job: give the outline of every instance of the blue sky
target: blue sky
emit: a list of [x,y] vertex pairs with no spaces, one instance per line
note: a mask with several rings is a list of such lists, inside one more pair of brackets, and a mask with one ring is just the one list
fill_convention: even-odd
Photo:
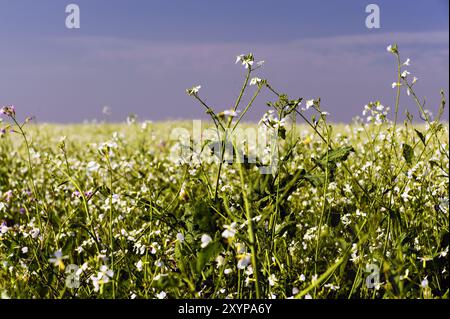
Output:
[[[135,113],[142,119],[158,120],[169,119],[205,118],[202,108],[184,94],[184,89],[195,84],[202,84],[201,94],[219,111],[229,108],[234,101],[243,77],[243,69],[234,63],[235,55],[250,52],[267,63],[256,75],[269,79],[274,86],[294,97],[321,97],[323,107],[329,111],[333,121],[347,122],[361,113],[364,104],[379,98],[385,105],[393,106],[395,94],[390,85],[395,79],[395,59],[385,51],[388,44],[398,41],[403,59],[410,58],[412,62],[409,71],[419,78],[417,92],[426,98],[428,107],[436,113],[441,88],[449,92],[448,0],[411,1],[330,1],[214,1],[194,0],[190,1],[96,0],[0,0],[0,104],[14,104],[22,115],[35,115],[40,122],[75,122],[102,117],[102,108],[106,105],[112,109],[112,121],[124,120],[129,113]],[[76,30],[65,29],[65,6],[70,3],[79,4],[81,11],[81,28]],[[381,14],[381,29],[367,29],[365,6],[371,3],[379,4]],[[248,119],[256,120],[266,110],[265,101],[269,96],[262,95]],[[416,111],[413,102],[404,95],[401,102],[402,110]]]

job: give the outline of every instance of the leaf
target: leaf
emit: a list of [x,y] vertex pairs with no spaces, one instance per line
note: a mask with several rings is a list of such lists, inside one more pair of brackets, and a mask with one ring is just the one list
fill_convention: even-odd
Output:
[[322,156],[320,160],[314,159],[315,158],[311,159],[322,168],[326,167],[327,159],[328,163],[333,165],[339,162],[345,161],[347,159],[351,152],[354,152],[354,148],[351,146],[343,146],[345,147],[340,147],[329,151],[323,155]]
[[323,175],[318,175],[306,174],[304,177],[304,179],[310,182],[314,187],[318,187],[322,186],[325,182],[325,176]]
[[406,144],[402,144],[403,154],[403,156],[407,163],[410,164],[412,163],[412,159],[414,155],[414,153],[413,149],[410,145]]
[[206,264],[216,258],[219,253],[221,252],[222,248],[220,241],[216,241],[211,243],[206,247],[199,251],[197,255],[196,265],[196,269],[198,273],[202,272]]
[[276,232],[275,237],[282,237],[287,231],[291,231],[296,229],[296,225],[297,223],[293,221],[291,221],[283,224]]
[[425,137],[419,130],[415,129],[415,131],[420,139],[424,145],[426,145],[425,142]]
[[[354,148],[351,146],[345,146],[333,150],[328,152],[328,160],[330,162],[335,162],[333,163],[344,161],[346,160],[351,152],[354,152]],[[325,154],[325,156],[321,159],[325,159],[327,158],[327,154]]]

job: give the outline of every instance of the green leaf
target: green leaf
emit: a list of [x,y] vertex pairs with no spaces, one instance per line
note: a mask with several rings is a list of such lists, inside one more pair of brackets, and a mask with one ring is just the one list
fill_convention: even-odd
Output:
[[346,160],[351,152],[354,152],[354,148],[351,146],[343,146],[345,147],[341,147],[328,151],[328,155],[326,152],[319,160],[313,158],[312,160],[317,164],[323,169],[326,167],[327,162],[333,166],[335,164]]
[[[328,161],[331,162],[337,163],[338,162],[345,161],[348,157],[351,152],[354,152],[354,148],[351,146],[346,146],[338,148],[328,152]],[[327,154],[325,154],[322,158],[323,160],[327,158]]]
[[407,163],[410,164],[412,163],[412,159],[414,155],[414,153],[413,149],[410,145],[406,144],[402,144],[403,154],[403,156]]
[[220,242],[216,241],[211,243],[206,247],[199,251],[197,255],[196,265],[196,269],[198,273],[201,273],[207,263],[215,259],[221,251],[222,250],[222,246]]
[[420,139],[425,146],[425,136],[422,134],[424,133],[422,133],[416,129],[415,130],[415,131]]

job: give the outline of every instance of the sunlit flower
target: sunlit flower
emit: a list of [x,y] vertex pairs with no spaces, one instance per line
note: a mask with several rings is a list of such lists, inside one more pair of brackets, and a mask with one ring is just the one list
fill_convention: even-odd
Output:
[[207,247],[212,240],[212,238],[207,234],[203,234],[201,237],[201,248],[203,248]]
[[165,299],[167,295],[166,292],[162,291],[155,296],[159,299]]
[[250,80],[250,85],[256,85],[262,82],[262,79],[258,78],[259,77],[255,77]]
[[200,89],[201,89],[201,85],[196,85],[198,86],[195,86],[191,88],[186,90],[186,93],[190,96],[197,95]]
[[401,73],[401,77],[404,78],[408,77],[406,76],[412,73],[408,72],[410,71],[405,70]]
[[49,259],[49,262],[53,263],[54,265],[58,267],[62,270],[64,270],[65,266],[63,260],[68,258],[68,256],[63,256],[62,252],[61,250],[57,250],[53,255],[54,257]]

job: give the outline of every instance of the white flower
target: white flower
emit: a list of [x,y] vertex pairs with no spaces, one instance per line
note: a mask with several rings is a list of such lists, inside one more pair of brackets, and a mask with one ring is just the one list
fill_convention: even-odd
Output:
[[108,268],[108,266],[104,265],[103,264],[100,268],[100,270],[97,275],[97,279],[102,282],[105,283],[109,282],[109,279],[113,277],[114,273],[113,271]]
[[247,69],[253,65],[254,61],[253,55],[251,54],[246,55],[240,54],[242,55],[237,56],[236,61],[235,63],[242,62],[242,65]]
[[388,45],[386,49],[387,49],[387,51],[394,54],[398,53],[398,50],[397,45]]
[[427,276],[422,280],[421,285],[421,287],[425,289],[426,288],[428,287],[429,282],[427,278]]
[[232,269],[228,268],[224,270],[224,274],[227,275],[231,273],[232,271]]
[[159,293],[155,296],[159,299],[163,299],[166,298],[167,295],[166,292],[163,291]]
[[142,269],[143,264],[142,260],[140,260],[135,264],[137,269],[139,272],[143,270]]
[[239,111],[230,110],[226,110],[220,113],[219,114],[219,115],[226,116],[234,117],[238,116]]
[[274,286],[277,282],[278,280],[275,276],[274,274],[271,274],[268,279],[269,280],[269,284],[270,286]]
[[236,232],[236,222],[231,223],[233,224],[228,225],[224,225],[225,230],[222,233],[222,237],[225,238],[233,238],[235,236]]
[[412,84],[415,84],[417,82],[418,78],[414,76],[412,82]]
[[217,264],[217,267],[220,267],[224,265],[225,263],[225,258],[221,255],[219,255],[215,260]]
[[301,274],[299,279],[301,280],[299,281],[303,281],[302,282],[306,280],[306,278],[304,274]]
[[181,233],[177,233],[176,237],[179,242],[183,242],[185,239],[184,235]]
[[212,240],[212,239],[209,235],[205,234],[203,234],[201,238],[201,248],[203,248],[207,247]]
[[6,222],[3,222],[0,226],[0,234],[4,234],[8,232],[9,227],[7,227]]
[[408,59],[402,64],[405,66],[410,66],[410,58],[406,58]]
[[261,67],[265,62],[266,61],[262,60],[260,61],[259,61],[256,63],[257,67]]
[[87,166],[87,170],[91,172],[94,172],[99,170],[100,166],[99,164],[94,161],[89,161],[91,162],[88,162]]
[[40,233],[40,232],[39,228],[33,228],[30,232],[31,237],[34,239],[36,239]]
[[394,82],[391,84],[392,88],[394,88],[401,85],[402,84],[398,82]]
[[408,76],[406,75],[412,74],[408,71],[406,70],[402,72],[401,75],[402,78],[406,78]]
[[245,269],[249,264],[250,266],[251,259],[251,255],[247,253],[248,254],[244,254],[239,260],[237,266],[238,269]]
[[250,85],[256,85],[262,81],[263,80],[257,77],[255,77],[250,80]]
[[307,110],[314,105],[314,99],[310,99],[312,100],[307,100],[305,106],[306,104],[305,110]]
[[409,273],[409,269],[406,269],[405,274],[400,276],[400,280],[404,280],[404,279],[408,278]]
[[64,265],[63,260],[68,258],[68,256],[63,256],[61,250],[57,250],[53,255],[54,255],[54,258],[50,258],[49,261],[50,262],[54,264],[56,266],[62,268],[60,269],[64,269]]
[[25,246],[24,248],[23,246],[21,250],[23,254],[29,253],[28,252],[28,247]]
[[186,90],[186,91],[189,96],[196,95],[199,91],[201,89],[201,85],[196,85],[198,86],[195,86],[191,88]]
[[304,298],[305,299],[312,299],[312,296],[310,294],[306,294]]

